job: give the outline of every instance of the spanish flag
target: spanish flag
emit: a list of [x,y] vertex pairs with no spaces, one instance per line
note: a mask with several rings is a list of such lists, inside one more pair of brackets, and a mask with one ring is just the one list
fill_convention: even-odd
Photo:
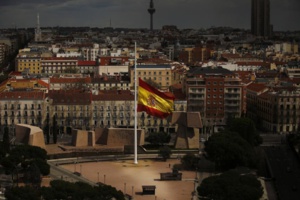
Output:
[[164,118],[171,114],[173,110],[174,101],[175,97],[166,95],[166,94],[159,91],[145,82],[140,78],[139,79],[138,100],[137,111],[139,112],[144,111],[148,114],[159,118]]

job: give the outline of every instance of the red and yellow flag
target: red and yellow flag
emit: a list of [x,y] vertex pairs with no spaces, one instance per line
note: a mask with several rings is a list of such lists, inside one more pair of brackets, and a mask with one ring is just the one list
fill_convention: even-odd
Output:
[[138,100],[137,111],[139,112],[144,111],[148,114],[159,118],[164,118],[171,114],[173,110],[174,101],[175,97],[166,95],[166,94],[159,91],[145,82],[141,79],[139,78]]

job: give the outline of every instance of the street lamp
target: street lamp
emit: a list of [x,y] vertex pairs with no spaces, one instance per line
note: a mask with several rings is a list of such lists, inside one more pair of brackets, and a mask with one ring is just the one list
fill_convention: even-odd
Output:
[[124,193],[126,196],[126,181],[124,184]]
[[197,172],[198,168],[196,168],[196,171],[194,183],[194,190],[193,194],[194,198],[197,198],[198,195],[197,194],[198,178],[198,173]]
[[133,200],[134,190],[134,186],[132,186],[132,198]]

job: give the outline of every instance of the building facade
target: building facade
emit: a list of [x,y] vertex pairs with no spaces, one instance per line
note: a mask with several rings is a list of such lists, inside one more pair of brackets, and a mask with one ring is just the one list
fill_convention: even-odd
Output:
[[[60,131],[65,132],[71,128],[87,130],[92,130],[98,127],[134,128],[135,116],[135,111],[134,94],[129,90],[105,90],[94,93],[88,90],[73,89],[67,90],[31,91],[26,90],[20,91],[5,91],[0,93],[0,126],[2,131],[4,127],[9,127],[12,135],[16,124],[27,124],[37,126],[43,129],[47,126],[53,126],[55,119]],[[138,127],[145,129],[145,132],[156,132],[160,131],[174,133],[176,125],[171,125],[167,119],[161,119],[148,115],[144,112],[138,112],[137,118],[138,120]],[[181,98],[174,101],[174,111],[186,111],[186,100]]]
[[277,133],[294,133],[299,130],[300,110],[300,92],[297,88],[293,87],[275,87],[271,88],[261,84],[252,83],[247,89],[247,116],[257,123],[260,129],[268,132]]
[[14,92],[9,91],[0,93],[0,126],[2,130],[5,126],[9,127],[13,132],[15,124],[28,124],[37,126],[42,127],[46,116],[44,114],[46,107],[45,97],[45,93],[41,91],[20,91]]
[[[136,67],[137,77],[147,81],[147,80],[155,82],[160,88],[158,89],[164,90],[168,90],[171,85],[172,85],[172,66],[170,65],[137,65]],[[134,86],[134,73],[135,69],[136,68],[132,67],[130,69],[130,80],[131,86]]]
[[18,56],[16,59],[16,71],[23,72],[26,74],[40,74],[42,72],[42,68],[40,64],[41,64],[41,58],[38,56],[31,57],[23,56]]
[[198,111],[201,115],[203,125],[206,129],[206,131],[213,132],[217,132],[219,127],[220,128],[226,125],[227,119],[231,117],[241,117],[245,112],[245,108],[244,104],[246,103],[245,94],[245,87],[242,83],[240,78],[234,73],[230,71],[220,67],[211,67],[203,68],[197,67],[188,71],[185,83],[185,89],[187,97],[187,111],[194,112]]

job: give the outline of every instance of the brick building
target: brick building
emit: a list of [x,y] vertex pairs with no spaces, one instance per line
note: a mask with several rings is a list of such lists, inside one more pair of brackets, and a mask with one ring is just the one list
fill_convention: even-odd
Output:
[[245,112],[244,107],[245,102],[246,104],[245,87],[238,75],[230,71],[220,67],[208,67],[204,68],[196,67],[190,70],[187,74],[185,84],[185,89],[187,97],[187,110],[193,112],[198,111],[200,112],[204,128],[206,128],[206,131],[213,132],[217,132],[219,127],[220,128],[225,125],[228,118],[231,117],[241,117]]

